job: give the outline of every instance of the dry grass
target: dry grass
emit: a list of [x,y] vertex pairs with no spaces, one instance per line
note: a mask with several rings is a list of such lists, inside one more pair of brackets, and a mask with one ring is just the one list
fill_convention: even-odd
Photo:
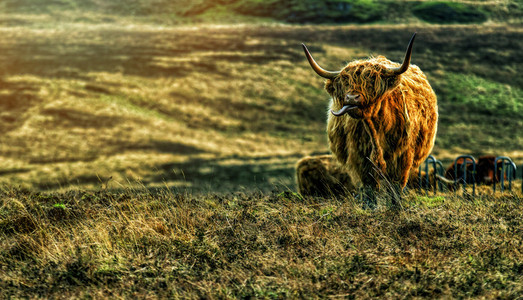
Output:
[[[264,165],[269,170],[279,164],[290,170],[295,160],[305,153],[304,149],[317,148],[319,143],[299,139],[322,131],[321,119],[304,127],[294,114],[278,122],[277,116],[292,112],[293,102],[302,102],[297,95],[311,89],[309,73],[273,55],[277,62],[263,61],[266,57],[263,49],[244,54],[238,49],[211,50],[227,45],[227,37],[214,35],[213,40],[208,40],[211,34],[192,29],[170,31],[110,30],[87,30],[70,36],[71,32],[14,31],[7,34],[12,49],[8,50],[14,57],[4,56],[5,74],[2,86],[6,100],[13,102],[4,113],[4,124],[2,156],[7,160],[7,169],[13,170],[8,182],[30,187],[53,188],[77,184],[91,186],[99,182],[98,177],[113,177],[113,182],[125,184],[139,180],[147,184],[191,180],[191,172],[206,173],[202,169],[216,167],[234,169],[240,159],[245,163]],[[273,88],[268,84],[275,75],[286,72],[300,73],[292,90],[286,89],[283,82]],[[30,49],[37,52],[21,57],[19,53],[27,41],[31,41]],[[53,53],[58,48],[47,40],[62,42],[61,52]],[[287,139],[291,132],[302,131],[292,140]],[[253,48],[260,41],[246,40]],[[258,72],[248,71],[254,63]],[[185,172],[185,178],[172,173]],[[320,101],[316,108],[323,109]]]
[[167,189],[159,189],[154,192],[135,190],[116,192],[70,192],[63,194],[43,194],[4,189],[0,197],[0,289],[2,297],[95,297],[202,298],[375,297],[397,298],[410,297],[452,297],[517,298],[523,291],[521,197],[511,194],[494,196],[483,193],[472,201],[451,195],[434,197],[408,196],[401,212],[381,204],[375,211],[362,210],[354,199],[301,198],[292,193],[266,194],[262,193],[194,196],[175,193]]
[[294,26],[269,25],[160,27],[156,26],[88,25],[77,24],[36,29],[29,26],[1,28],[0,41],[0,95],[1,99],[0,132],[0,183],[26,188],[51,190],[77,188],[160,186],[167,185],[195,191],[270,190],[277,188],[294,188],[294,163],[305,154],[326,152],[325,119],[327,96],[322,90],[322,81],[311,72],[298,45],[305,41],[322,64],[331,69],[340,68],[345,60],[375,54],[383,54],[394,60],[400,60],[410,32],[419,31],[413,62],[426,71],[439,97],[441,118],[435,152],[438,158],[448,160],[459,154],[509,154],[519,165],[523,159],[520,147],[523,137],[515,128],[523,126],[521,118],[491,114],[461,114],[446,98],[446,73],[477,74],[489,82],[500,83],[521,89],[523,82],[514,72],[520,68],[521,28],[512,26],[366,26],[362,27]]

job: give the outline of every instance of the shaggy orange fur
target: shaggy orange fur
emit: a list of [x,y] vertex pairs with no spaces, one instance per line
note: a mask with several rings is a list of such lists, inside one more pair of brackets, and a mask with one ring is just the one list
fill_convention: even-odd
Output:
[[[332,155],[320,155],[318,156],[308,156],[300,159],[296,165],[296,178],[299,193],[304,196],[319,196],[323,197],[344,196],[354,193],[356,189],[352,182],[348,172],[344,167],[340,165]],[[412,189],[417,189],[420,187],[419,182],[419,171],[417,168],[411,170],[408,181],[407,186]],[[433,188],[435,180],[434,175],[434,170],[429,171],[429,187]],[[425,181],[425,172],[422,172],[422,177]]]
[[298,188],[298,192],[302,195],[307,196],[319,196],[323,197],[344,196],[354,191],[355,189],[346,170],[336,161],[332,155],[320,155],[318,156],[308,156],[299,160],[296,166],[296,176]]
[[360,100],[359,106],[350,113],[339,116],[329,114],[327,128],[330,149],[335,157],[347,170],[354,185],[377,190],[380,186],[380,178],[385,177],[391,182],[402,188],[408,183],[410,170],[418,167],[430,153],[434,145],[438,117],[436,96],[423,72],[416,65],[410,65],[406,71],[399,75],[391,75],[390,70],[400,65],[381,56],[351,62],[337,74],[331,76],[325,84],[325,88],[332,98],[330,106],[331,110],[340,110],[347,102],[347,98],[357,94]]

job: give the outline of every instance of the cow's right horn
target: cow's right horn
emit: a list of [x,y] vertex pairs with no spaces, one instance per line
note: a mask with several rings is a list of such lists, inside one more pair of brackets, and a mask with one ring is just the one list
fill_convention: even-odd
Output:
[[387,70],[387,72],[386,76],[396,76],[406,72],[409,67],[412,53],[412,49],[414,40],[416,36],[416,33],[414,33],[409,42],[405,55],[403,62],[401,66],[397,68],[391,68]]
[[340,72],[336,72],[328,71],[319,66],[314,59],[304,44],[302,44],[305,54],[313,70],[320,76],[327,79],[333,79],[337,76],[338,76]]

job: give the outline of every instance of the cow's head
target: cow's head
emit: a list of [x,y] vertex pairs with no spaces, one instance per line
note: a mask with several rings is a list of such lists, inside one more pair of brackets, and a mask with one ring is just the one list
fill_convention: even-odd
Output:
[[416,34],[414,34],[411,39],[408,46],[403,63],[399,67],[384,57],[380,56],[360,61],[353,61],[340,71],[335,72],[326,70],[319,66],[309,52],[306,46],[302,44],[306,56],[311,66],[316,73],[322,77],[328,79],[325,86],[326,91],[332,96],[333,102],[331,111],[333,115],[340,116],[347,114],[354,118],[362,118],[371,114],[374,107],[379,106],[384,95],[398,85],[400,76],[402,73],[406,72],[409,67],[413,43]]

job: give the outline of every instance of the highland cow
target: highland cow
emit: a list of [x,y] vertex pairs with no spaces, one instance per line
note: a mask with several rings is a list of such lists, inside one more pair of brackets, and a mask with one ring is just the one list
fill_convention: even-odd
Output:
[[[403,189],[408,182],[410,170],[419,166],[426,158],[432,150],[436,135],[438,114],[436,96],[423,72],[416,65],[410,65],[414,35],[410,41],[402,64],[397,64],[381,56],[351,62],[340,71],[334,72],[325,70],[315,62],[305,45],[303,45],[304,52],[312,68],[317,74],[326,79],[325,89],[331,97],[331,113],[328,118],[327,129],[330,149],[338,162],[347,169],[352,183],[360,188],[369,203],[374,205],[376,192],[380,188],[380,184],[384,178],[398,189]],[[397,203],[398,199],[393,198],[393,204]]]
[[302,195],[306,196],[335,197],[337,196],[342,197],[354,192],[355,189],[346,170],[336,161],[332,155],[320,155],[318,156],[308,156],[299,160],[296,166],[296,176],[298,188],[298,192]]
[[[477,184],[491,185],[493,183],[498,183],[501,177],[501,168],[498,166],[497,174],[494,177],[495,161],[496,156],[490,155],[486,155],[478,158],[476,165],[476,171],[473,175],[473,165],[469,163],[465,168],[466,170],[466,183],[470,185],[473,181]],[[457,181],[459,179],[463,180],[464,175],[463,170],[463,158],[457,160],[456,166],[457,168],[457,178],[456,175],[456,171],[455,164],[453,163],[449,165],[445,172],[445,177],[449,179]],[[507,178],[503,175],[505,180]]]
[[[304,196],[335,197],[337,196],[342,197],[347,196],[355,192],[356,190],[346,169],[342,167],[332,155],[320,155],[316,156],[307,156],[299,160],[296,166],[296,179],[299,193]],[[455,182],[439,175],[434,176],[434,169],[429,170],[429,179],[428,188],[434,188],[434,183],[439,181],[448,186],[455,185]],[[411,189],[420,189],[420,176],[419,169],[415,168],[410,171],[407,187]],[[421,175],[423,188],[425,188],[426,173],[422,170]]]

